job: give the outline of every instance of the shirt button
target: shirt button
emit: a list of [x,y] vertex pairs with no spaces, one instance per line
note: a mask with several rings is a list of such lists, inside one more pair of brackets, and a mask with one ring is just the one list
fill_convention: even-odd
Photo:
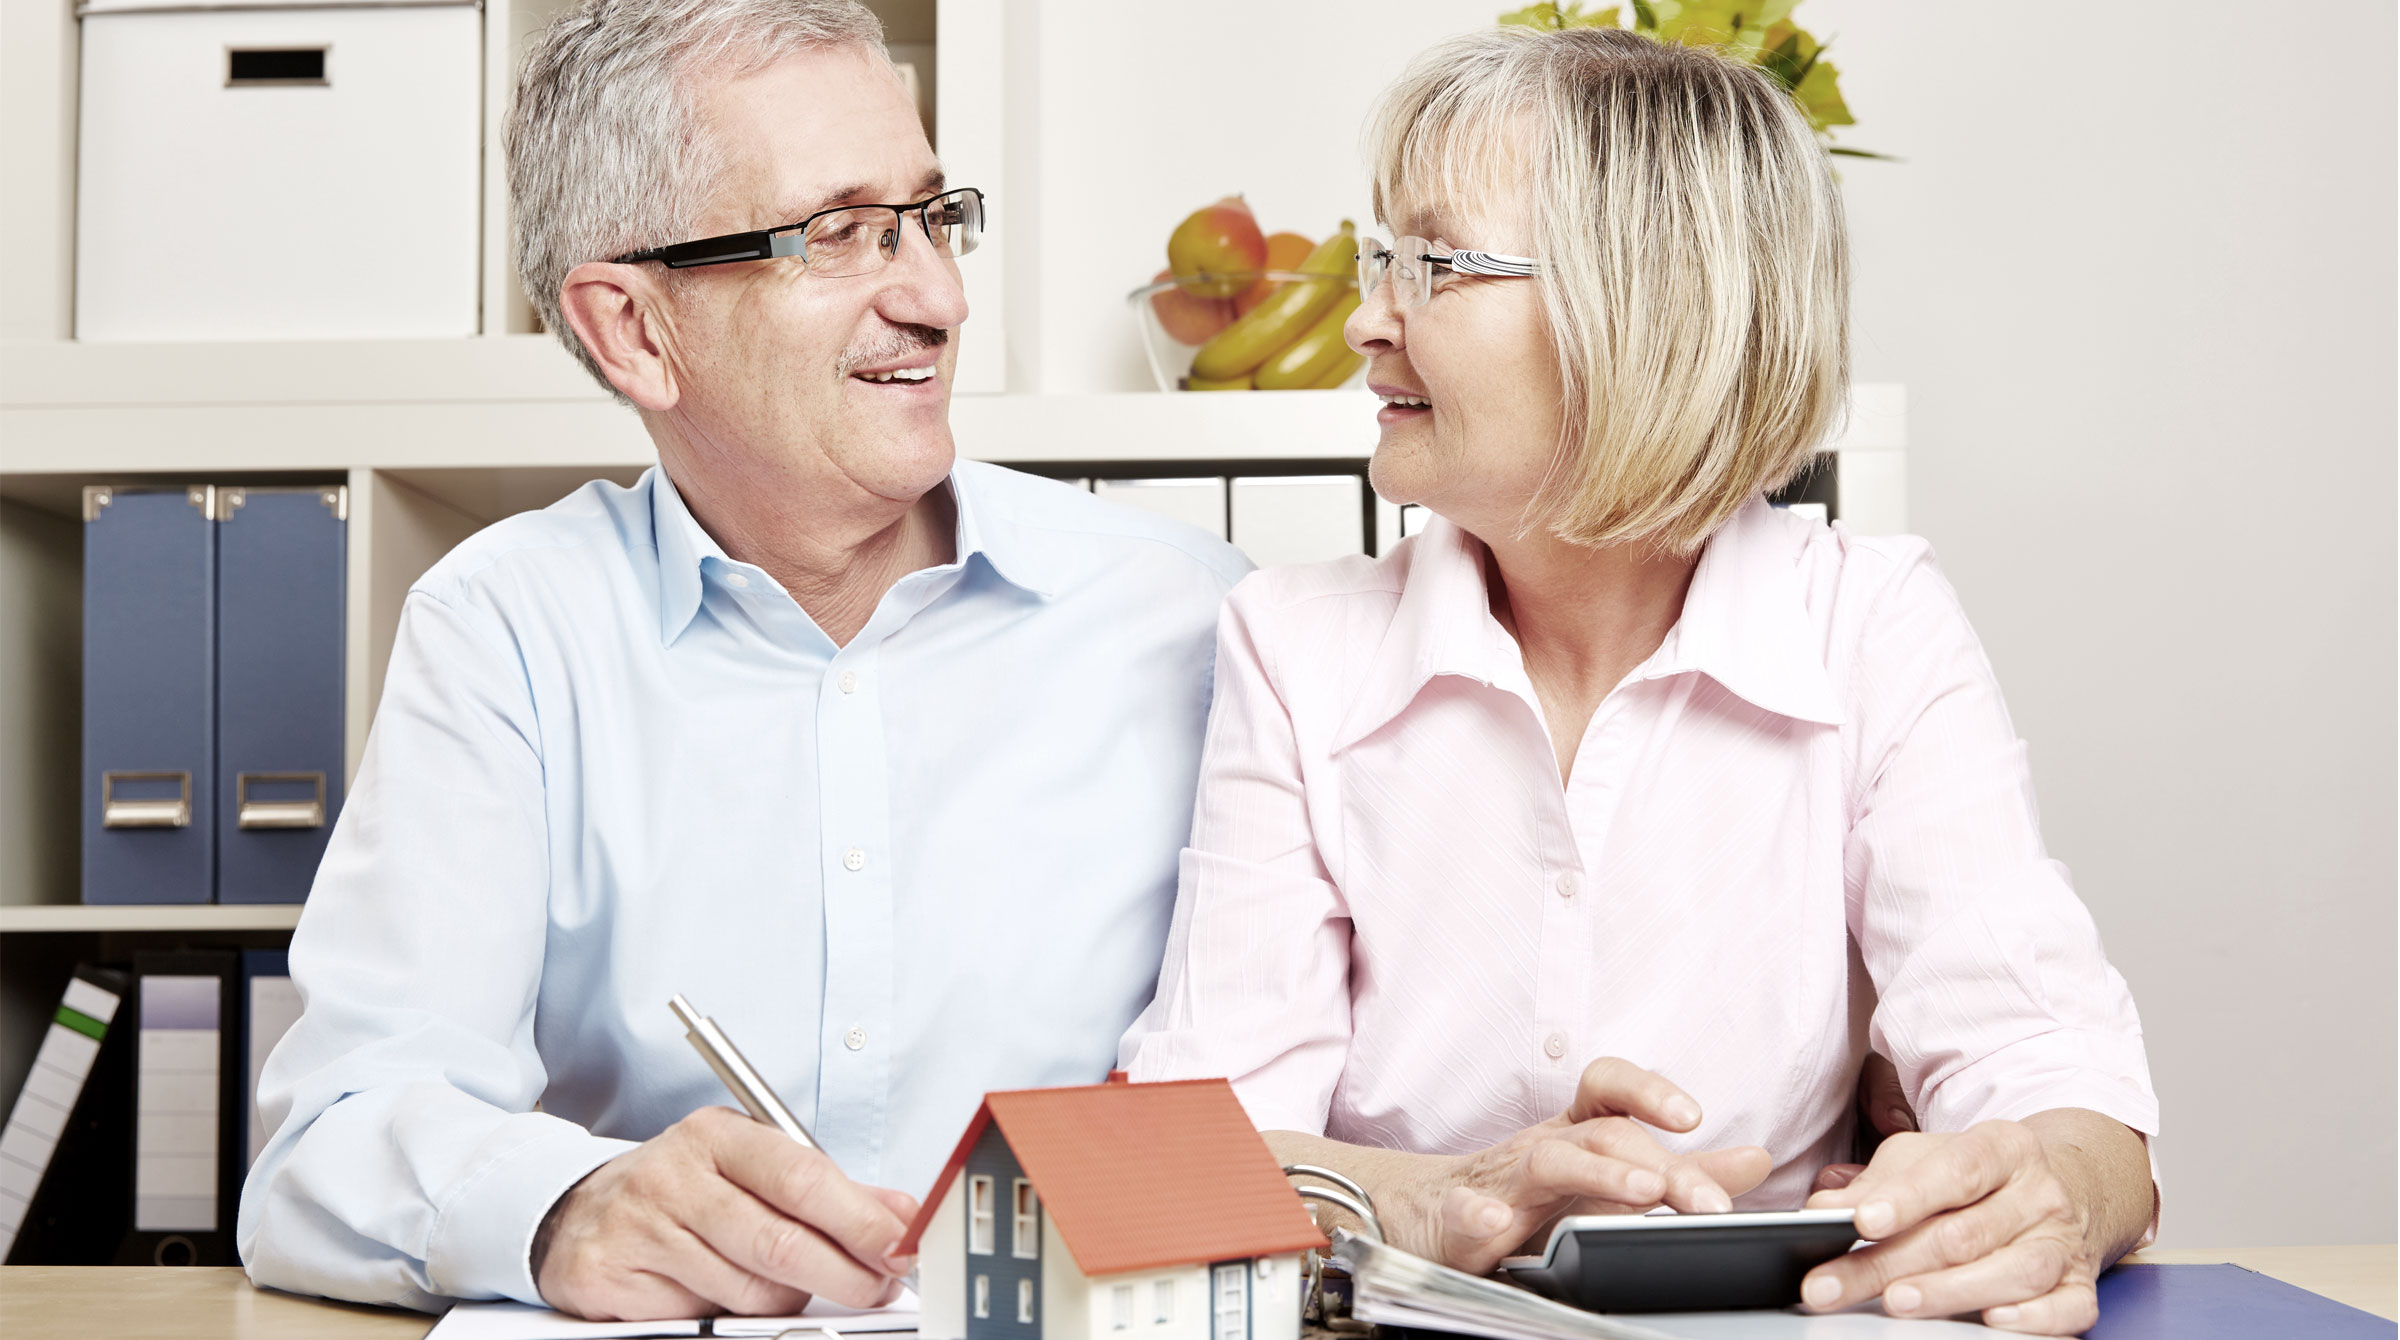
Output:
[[847,852],[843,859],[844,866],[849,870],[854,872],[862,870],[866,860],[866,855],[863,850],[855,847]]
[[746,589],[750,583],[747,576],[739,573],[731,573],[726,576],[726,581],[729,586],[739,589]]
[[1571,872],[1560,874],[1555,883],[1556,892],[1562,899],[1571,899],[1576,895],[1578,888],[1576,876]]
[[842,693],[849,694],[856,692],[858,681],[857,673],[852,671],[843,671],[839,677],[838,684]]
[[866,1044],[867,1038],[866,1031],[862,1027],[854,1026],[846,1031],[843,1038],[844,1043],[847,1048],[854,1051],[862,1050]]
[[1554,1032],[1545,1039],[1543,1046],[1544,1051],[1550,1058],[1555,1059],[1561,1058],[1565,1054],[1567,1045],[1566,1040],[1563,1034]]

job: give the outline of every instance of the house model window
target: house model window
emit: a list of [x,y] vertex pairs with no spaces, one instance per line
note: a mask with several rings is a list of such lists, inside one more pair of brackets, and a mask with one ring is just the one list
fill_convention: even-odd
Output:
[[973,1279],[973,1316],[979,1319],[988,1319],[990,1314],[989,1305],[990,1298],[989,1277],[979,1273]]
[[1129,1285],[1114,1286],[1112,1291],[1113,1329],[1121,1331],[1131,1328],[1134,1309],[1134,1288]]
[[1019,1177],[1013,1181],[1013,1195],[1012,1256],[1023,1259],[1037,1259],[1039,1254],[1038,1201],[1032,1183]]
[[1030,1324],[1036,1321],[1034,1310],[1034,1285],[1030,1279],[1020,1279],[1017,1284],[1017,1322],[1025,1324]]
[[1160,1325],[1169,1324],[1173,1319],[1176,1288],[1175,1281],[1161,1279],[1154,1284],[1154,1323]]
[[[969,1253],[990,1256],[995,1250],[994,1178],[989,1175],[976,1175],[969,1178]],[[986,1315],[980,1307],[977,1315]]]

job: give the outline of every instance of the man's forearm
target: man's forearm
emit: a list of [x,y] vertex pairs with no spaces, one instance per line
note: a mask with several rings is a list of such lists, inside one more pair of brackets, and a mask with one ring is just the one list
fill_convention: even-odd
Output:
[[2156,1209],[2156,1191],[2142,1137],[2120,1122],[2087,1109],[2065,1108],[2035,1114],[2023,1123],[2043,1144],[2045,1152],[2082,1207],[2086,1218],[2086,1237],[2104,1268],[2129,1251],[2150,1228]]

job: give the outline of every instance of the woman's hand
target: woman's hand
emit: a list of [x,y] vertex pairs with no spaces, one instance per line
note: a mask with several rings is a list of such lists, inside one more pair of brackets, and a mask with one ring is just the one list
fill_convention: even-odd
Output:
[[1715,1213],[1730,1210],[1732,1198],[1759,1184],[1772,1168],[1766,1151],[1753,1145],[1682,1156],[1662,1148],[1642,1124],[1677,1132],[1694,1130],[1702,1120],[1699,1104],[1672,1083],[1625,1060],[1606,1058],[1587,1066],[1569,1111],[1474,1154],[1427,1160],[1378,1195],[1386,1227],[1396,1244],[1470,1273],[1483,1274],[1566,1213],[1642,1213],[1663,1203],[1685,1213]]
[[[1979,1311],[1986,1325],[2045,1334],[2079,1334],[2097,1321],[2096,1279],[2126,1248],[2149,1218],[2147,1166],[2137,1137],[2124,1126],[2088,1112],[2062,1109],[2019,1122],[1986,1121],[1960,1134],[1896,1134],[1884,1141],[1863,1173],[1838,1189],[1818,1191],[1808,1202],[1811,1208],[1855,1208],[1859,1235],[1875,1244],[1818,1267],[1803,1282],[1803,1299],[1811,1310],[1831,1312],[1880,1295],[1886,1312],[1898,1317],[1938,1317]],[[2138,1222],[2129,1193],[2136,1173],[2143,1187]]]
[[[1860,1115],[1876,1133],[1878,1140],[1917,1129],[1914,1113],[1892,1062],[1871,1050],[1865,1057],[1855,1092]],[[1865,1170],[1864,1163],[1829,1164],[1818,1172],[1812,1191],[1834,1190],[1847,1185]]]

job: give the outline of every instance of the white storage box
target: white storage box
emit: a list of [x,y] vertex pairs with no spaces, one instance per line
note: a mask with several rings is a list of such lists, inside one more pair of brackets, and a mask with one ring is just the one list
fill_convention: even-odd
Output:
[[465,336],[478,328],[481,13],[477,4],[362,4],[299,8],[210,0],[206,9],[154,0],[88,0],[82,5],[81,110],[78,177],[76,335],[86,340],[209,340]]

